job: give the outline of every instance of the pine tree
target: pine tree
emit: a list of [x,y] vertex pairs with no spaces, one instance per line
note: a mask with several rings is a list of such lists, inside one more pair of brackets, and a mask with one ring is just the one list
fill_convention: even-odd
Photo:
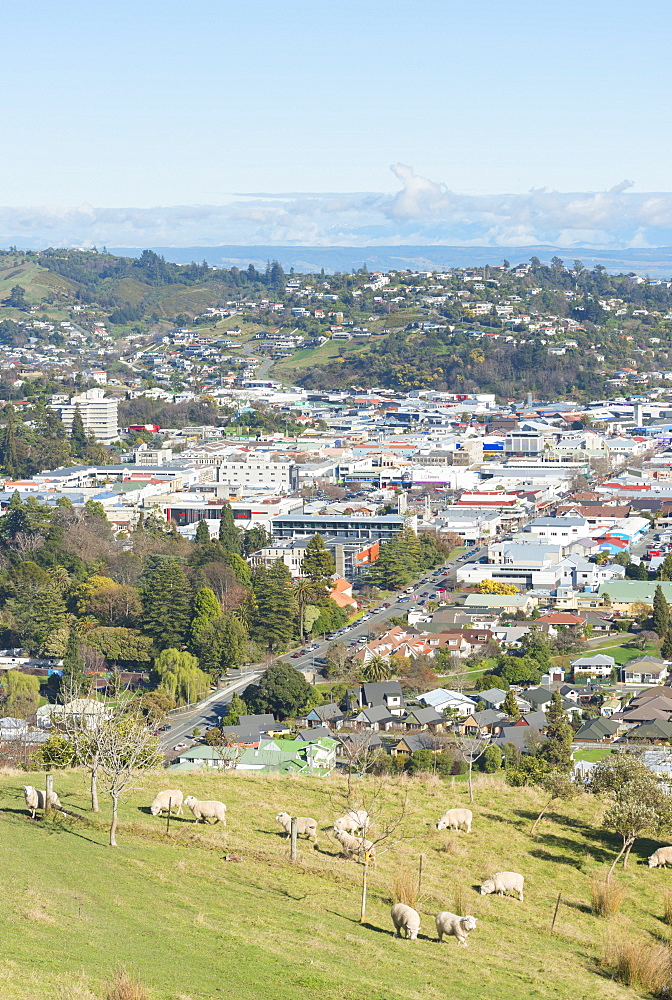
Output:
[[5,409],[6,422],[2,447],[2,463],[5,471],[10,479],[15,479],[18,474],[19,459],[17,451],[16,430],[15,411],[13,406],[7,405]]
[[196,530],[195,539],[196,543],[200,545],[208,544],[210,541],[210,534],[206,520],[202,518],[198,523]]
[[251,636],[257,641],[264,644],[269,650],[284,649],[295,634],[297,610],[288,567],[280,560],[276,560],[268,570],[264,569],[257,571],[254,581],[254,589],[256,605],[251,617]]
[[301,563],[301,572],[303,576],[308,578],[314,583],[326,587],[336,570],[334,558],[327,549],[321,535],[317,533],[310,540],[306,548],[304,557]]
[[667,660],[672,660],[672,628],[669,627],[663,638],[660,649],[660,653],[661,657]]
[[223,616],[221,606],[214,593],[210,587],[203,587],[197,593],[194,600],[193,611],[193,618],[191,623],[190,632],[193,641],[198,638],[199,633]]
[[573,731],[562,708],[562,700],[559,692],[555,691],[552,696],[551,703],[546,711],[547,725],[546,741],[539,755],[556,771],[568,772],[572,769],[571,752],[571,745],[573,737]]
[[221,509],[221,517],[219,527],[219,540],[226,554],[233,553],[239,554],[242,549],[242,531],[236,528],[232,509],[230,503],[225,503]]
[[75,406],[71,428],[71,437],[74,453],[78,456],[83,452],[87,445],[87,438],[80,409],[78,402]]
[[71,627],[69,631],[67,647],[63,661],[63,671],[60,688],[64,700],[70,700],[79,696],[88,690],[89,684],[89,679],[86,673],[81,653],[80,644],[75,628]]
[[248,713],[248,709],[246,703],[235,691],[227,707],[227,712],[222,720],[222,724],[226,726],[233,726],[238,725],[240,716]]
[[142,596],[144,611],[144,631],[151,636],[159,649],[181,646],[187,635],[191,620],[191,585],[180,565],[174,559],[166,559],[158,564],[149,574],[143,587]]
[[660,636],[664,636],[668,630],[670,619],[670,609],[660,584],[657,585],[653,601],[652,624],[653,630]]
[[[642,560],[637,566],[636,575],[636,579],[639,580],[648,581],[649,577],[648,571],[646,565]],[[660,577],[660,579],[665,579],[664,577]]]
[[509,690],[503,703],[502,710],[506,713],[508,717],[517,718],[520,716],[520,712],[514,692]]

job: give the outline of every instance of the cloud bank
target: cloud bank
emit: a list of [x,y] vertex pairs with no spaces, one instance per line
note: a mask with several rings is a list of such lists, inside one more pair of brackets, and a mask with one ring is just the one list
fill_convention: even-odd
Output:
[[649,248],[672,245],[672,193],[631,193],[632,182],[626,180],[602,192],[564,193],[537,188],[525,194],[465,195],[451,191],[445,184],[417,175],[411,166],[397,164],[390,167],[401,187],[396,193],[233,195],[226,204],[141,208],[97,208],[89,205],[60,209],[50,207],[0,208],[0,245],[39,249],[48,246],[184,246],[205,247],[226,244],[296,246],[386,246],[423,245],[501,248],[547,244],[598,249]]

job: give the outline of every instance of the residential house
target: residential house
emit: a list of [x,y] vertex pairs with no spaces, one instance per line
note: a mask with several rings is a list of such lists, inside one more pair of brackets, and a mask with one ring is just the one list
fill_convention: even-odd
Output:
[[399,717],[403,715],[405,709],[403,695],[399,681],[383,681],[385,682],[364,683],[359,687],[359,707],[368,708],[375,706],[385,706],[392,715]]
[[440,713],[454,713],[461,717],[473,711],[477,699],[469,697],[460,692],[439,688],[419,695],[418,700]]
[[357,725],[375,732],[382,730],[387,731],[392,727],[401,724],[398,715],[392,715],[389,710],[385,705],[376,705],[364,708],[354,717],[353,723]]
[[625,664],[621,669],[621,682],[627,684],[647,684],[656,685],[662,683],[668,675],[669,669],[667,662],[658,658],[649,656],[642,656],[634,659]]
[[429,729],[433,732],[441,732],[444,728],[445,724],[445,720],[443,715],[432,707],[425,707],[423,708],[414,708],[404,717],[403,722],[404,727],[408,730],[417,731]]
[[507,692],[501,689],[492,688],[478,693],[478,701],[485,703],[486,708],[496,709],[500,709],[506,698]]
[[618,721],[608,718],[598,717],[585,722],[574,735],[573,742],[582,743],[600,743],[613,742],[622,728],[622,724]]
[[327,726],[332,726],[337,729],[341,728],[345,717],[339,706],[335,703],[329,703],[312,709],[305,717],[305,725],[310,729]]
[[575,674],[579,673],[587,677],[601,679],[607,679],[611,678],[615,663],[615,659],[607,654],[595,654],[592,656],[585,656],[570,662]]

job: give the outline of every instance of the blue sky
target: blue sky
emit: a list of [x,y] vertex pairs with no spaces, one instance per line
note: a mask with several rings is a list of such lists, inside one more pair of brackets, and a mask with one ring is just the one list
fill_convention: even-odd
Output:
[[[117,2],[112,5],[38,0],[27,8],[14,5],[3,13],[3,57],[0,68],[3,109],[0,142],[0,206],[41,209],[18,216],[0,209],[0,240],[12,225],[21,233],[70,239],[78,225],[84,233],[86,213],[63,215],[63,210],[94,205],[97,226],[106,215],[112,243],[125,227],[118,210],[176,206],[240,206],[239,194],[374,192],[384,200],[411,188],[410,205],[418,192],[414,177],[425,178],[442,196],[425,204],[423,220],[445,221],[445,238],[457,238],[456,219],[445,209],[446,193],[455,192],[452,209],[477,211],[469,198],[542,189],[564,192],[603,192],[629,179],[628,199],[642,192],[669,191],[671,62],[667,54],[672,16],[669,3],[652,0],[640,7],[602,0],[566,0],[561,5],[518,0],[340,2],[334,6],[294,0],[243,6],[226,0]],[[369,199],[352,206],[331,226],[339,240],[349,227],[362,238],[407,236],[401,225],[391,233],[389,216]],[[322,198],[314,212],[304,199],[299,232],[275,227],[278,237],[308,241],[330,236]],[[272,220],[235,228],[230,210],[219,242],[272,239],[278,204],[273,202]],[[614,239],[650,241],[653,232],[638,221]],[[143,217],[147,236],[171,225],[169,214]],[[204,225],[195,218],[188,229],[183,212],[180,236],[197,242]],[[262,215],[269,205],[263,198],[244,202]],[[389,169],[400,162],[410,169],[404,175]],[[667,227],[667,215],[652,228]],[[538,228],[539,239],[554,228]]]

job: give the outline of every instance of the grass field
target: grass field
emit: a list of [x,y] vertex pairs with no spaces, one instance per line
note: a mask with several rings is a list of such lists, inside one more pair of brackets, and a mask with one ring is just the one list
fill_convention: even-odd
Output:
[[[670,876],[663,870],[649,871],[642,862],[655,845],[638,840],[629,869],[618,878],[626,893],[621,913],[609,921],[590,915],[590,879],[604,872],[618,844],[598,826],[602,805],[588,796],[550,811],[533,840],[527,831],[543,800],[535,789],[508,789],[497,776],[477,779],[473,834],[437,833],[433,825],[446,808],[466,803],[466,786],[451,781],[387,779],[384,798],[394,814],[408,795],[408,813],[401,830],[417,837],[381,851],[370,881],[367,923],[358,923],[361,865],[340,860],[333,840],[323,831],[318,850],[301,840],[298,863],[292,866],[274,818],[280,808],[315,817],[326,828],[343,807],[344,781],[245,775],[150,775],[123,805],[118,849],[107,848],[105,828],[70,819],[31,821],[24,810],[22,784],[44,784],[44,775],[0,775],[0,863],[4,889],[0,920],[0,981],[3,1000],[92,1000],[106,997],[112,971],[121,963],[138,973],[151,1000],[275,1000],[280,996],[325,1000],[458,1000],[623,998],[637,995],[606,976],[600,965],[606,933],[652,941],[669,933],[662,920],[663,898]],[[175,821],[166,836],[164,820],[150,817],[146,808],[155,791],[170,784],[201,797],[221,797],[228,805],[228,829],[198,827],[189,817]],[[389,914],[391,887],[396,872],[416,873],[423,854],[420,940],[411,943],[393,938]],[[440,909],[455,909],[458,891],[479,922],[467,949],[435,941],[433,915]],[[478,895],[475,887],[487,874],[510,868],[526,875],[526,901]],[[57,773],[54,782],[65,807],[87,810],[84,776]],[[553,936],[549,927],[559,891],[563,900]],[[367,805],[369,778],[359,784],[361,804]],[[227,850],[241,855],[241,863],[224,861]]]
[[599,749],[591,749],[581,750],[574,752],[573,757],[574,760],[583,761],[598,761],[610,756],[612,750],[607,748]]

